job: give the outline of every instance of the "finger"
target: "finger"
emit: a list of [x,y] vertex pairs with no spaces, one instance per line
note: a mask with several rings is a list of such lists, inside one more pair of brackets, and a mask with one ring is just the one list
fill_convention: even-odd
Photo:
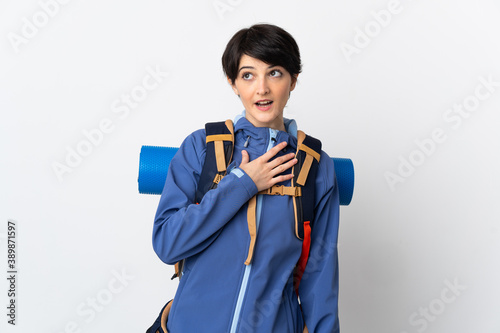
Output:
[[278,144],[272,148],[260,157],[259,158],[266,162],[268,161],[283,149],[286,147],[287,143],[286,141],[285,141]]
[[242,159],[241,164],[247,164],[249,161],[249,157],[248,153],[244,150],[242,150]]
[[295,157],[295,153],[290,153],[285,155],[284,155],[273,160],[269,162],[269,166],[272,170],[280,165],[281,165],[294,158]]
[[295,158],[285,163],[281,164],[275,167],[272,171],[272,175],[274,176],[283,172],[284,172],[294,166],[294,165],[299,161]]
[[288,175],[283,175],[272,178],[272,184],[271,186],[275,185],[275,184],[289,180],[293,178],[293,174],[286,174]]

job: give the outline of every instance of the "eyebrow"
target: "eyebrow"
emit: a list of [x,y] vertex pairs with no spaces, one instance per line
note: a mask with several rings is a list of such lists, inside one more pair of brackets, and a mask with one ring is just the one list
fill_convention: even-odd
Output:
[[[247,68],[250,69],[255,69],[254,67],[250,66],[245,66],[241,67],[238,71],[238,73],[243,69]],[[279,66],[280,65],[270,65],[268,68],[268,69]]]

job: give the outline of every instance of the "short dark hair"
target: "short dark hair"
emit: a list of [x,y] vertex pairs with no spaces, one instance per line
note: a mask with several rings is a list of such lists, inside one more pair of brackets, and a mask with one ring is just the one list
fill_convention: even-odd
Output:
[[243,54],[260,60],[271,65],[277,65],[283,67],[293,76],[300,73],[302,68],[299,49],[295,39],[285,30],[277,26],[270,24],[255,24],[248,28],[242,29],[235,34],[228,43],[222,57],[222,64],[224,73],[231,81],[234,84],[238,74],[238,67]]

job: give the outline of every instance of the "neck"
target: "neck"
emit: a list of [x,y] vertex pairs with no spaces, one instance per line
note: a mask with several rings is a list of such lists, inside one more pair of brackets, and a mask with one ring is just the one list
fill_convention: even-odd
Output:
[[256,127],[265,127],[270,128],[272,129],[286,132],[286,128],[285,127],[283,118],[279,119],[280,120],[276,119],[273,123],[267,124],[260,123],[246,117],[246,119]]
[[283,121],[281,121],[281,123],[277,126],[268,126],[271,128],[277,130],[286,132],[286,131]]

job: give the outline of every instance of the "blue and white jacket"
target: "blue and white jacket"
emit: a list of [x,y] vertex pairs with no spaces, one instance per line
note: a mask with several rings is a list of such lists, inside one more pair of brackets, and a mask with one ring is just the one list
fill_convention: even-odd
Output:
[[[257,234],[252,262],[247,267],[244,263],[248,253],[250,238],[247,221],[247,201],[259,192],[253,180],[240,168],[242,150],[246,150],[253,161],[278,143],[287,141],[289,145],[278,156],[296,151],[297,145],[295,120],[285,120],[286,132],[252,125],[245,117],[238,116],[234,125],[235,137],[233,160],[228,169],[228,173],[220,182],[217,188],[207,192],[199,204],[194,203],[195,193],[206,155],[205,129],[196,130],[186,138],[171,161],[167,178],[155,217],[153,232],[153,248],[161,260],[171,265],[185,258],[184,270],[169,314],[167,326],[169,333],[234,333],[302,333],[305,323],[311,333],[339,333],[338,306],[338,262],[337,245],[339,221],[339,196],[332,159],[322,151],[316,181],[315,220],[312,225],[310,256],[299,289],[302,311],[293,287],[293,270],[301,254],[302,242],[295,236],[294,215],[292,197],[280,196],[258,195],[256,212]],[[281,185],[291,185],[289,180]]]

